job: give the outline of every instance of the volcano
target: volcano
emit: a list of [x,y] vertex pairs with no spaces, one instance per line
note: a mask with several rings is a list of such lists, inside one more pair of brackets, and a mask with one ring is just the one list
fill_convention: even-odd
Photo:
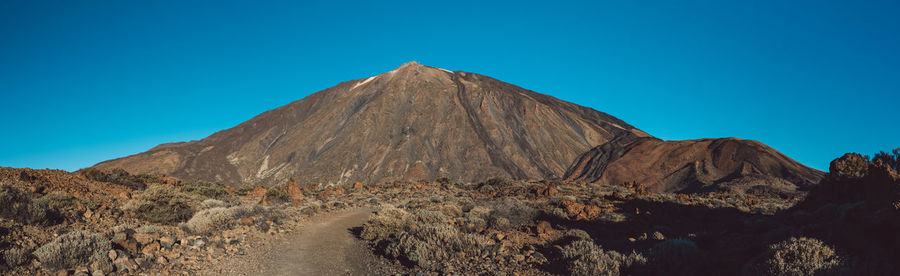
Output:
[[388,72],[363,79],[344,82],[281,107],[263,113],[232,128],[218,132],[202,140],[158,145],[146,152],[97,164],[99,169],[122,168],[132,173],[157,173],[189,180],[214,181],[229,185],[255,185],[272,186],[292,178],[302,185],[319,185],[361,182],[374,183],[386,181],[449,178],[460,181],[479,181],[493,177],[520,179],[560,179],[575,159],[592,148],[620,137],[651,137],[644,132],[608,114],[531,91],[479,74],[441,69],[410,62]]

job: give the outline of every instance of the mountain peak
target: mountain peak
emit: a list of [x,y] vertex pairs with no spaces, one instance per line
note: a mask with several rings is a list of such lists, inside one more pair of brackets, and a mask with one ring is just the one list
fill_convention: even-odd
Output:
[[578,155],[619,136],[638,136],[639,130],[607,114],[539,94],[492,78],[427,66],[411,61],[387,73],[343,83],[336,89],[330,88],[290,104],[262,114],[231,129],[221,131],[203,140],[156,148],[148,152],[101,163],[98,168],[120,167],[135,173],[159,173],[190,180],[198,179],[236,185],[275,185],[291,178],[310,185],[361,182],[374,183],[397,180],[431,179],[447,177],[470,182],[495,177],[522,179],[559,178]]

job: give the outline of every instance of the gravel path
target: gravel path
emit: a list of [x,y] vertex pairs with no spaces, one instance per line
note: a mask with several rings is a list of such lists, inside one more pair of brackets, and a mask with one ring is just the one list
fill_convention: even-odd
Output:
[[300,225],[297,231],[261,244],[259,248],[254,248],[246,255],[219,262],[220,266],[200,274],[233,275],[365,275],[384,274],[379,270],[385,265],[373,256],[364,243],[353,235],[351,229],[362,225],[372,214],[372,210],[363,208],[315,217],[310,222]]

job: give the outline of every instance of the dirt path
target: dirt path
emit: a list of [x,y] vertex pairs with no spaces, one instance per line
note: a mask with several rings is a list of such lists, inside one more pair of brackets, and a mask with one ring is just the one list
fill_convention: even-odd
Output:
[[220,267],[213,268],[202,274],[233,275],[362,275],[381,274],[373,270],[379,266],[363,242],[357,239],[351,232],[351,228],[361,226],[373,212],[369,209],[357,209],[339,213],[325,215],[313,218],[311,222],[301,225],[297,231],[286,236],[277,238],[243,256],[236,256],[231,260],[225,260]]

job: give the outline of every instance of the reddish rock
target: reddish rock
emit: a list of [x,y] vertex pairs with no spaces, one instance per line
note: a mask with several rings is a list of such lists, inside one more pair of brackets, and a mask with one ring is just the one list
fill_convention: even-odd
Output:
[[586,181],[597,183],[618,185],[631,184],[634,189],[639,190],[643,184],[646,190],[636,192],[701,192],[713,190],[744,192],[751,188],[759,190],[761,186],[777,194],[794,194],[803,188],[807,188],[818,183],[823,177],[823,173],[799,163],[779,152],[757,141],[732,138],[667,141],[649,137],[641,138],[626,137],[611,141],[596,147],[581,155],[565,174],[564,179],[571,181]]
[[554,230],[549,222],[545,221],[539,221],[537,224],[536,228],[536,232],[540,235],[544,235],[549,234]]

